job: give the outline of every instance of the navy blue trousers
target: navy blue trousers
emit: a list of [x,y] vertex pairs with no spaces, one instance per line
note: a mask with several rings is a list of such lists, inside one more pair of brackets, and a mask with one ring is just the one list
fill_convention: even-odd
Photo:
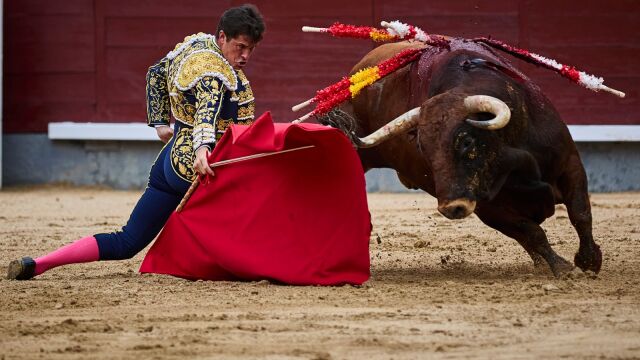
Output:
[[176,124],[173,138],[163,148],[151,168],[147,187],[132,212],[125,226],[119,231],[94,235],[98,244],[100,260],[112,260],[129,259],[146,247],[158,234],[189,188],[190,183],[177,175],[172,168],[170,154],[175,138],[180,127]]

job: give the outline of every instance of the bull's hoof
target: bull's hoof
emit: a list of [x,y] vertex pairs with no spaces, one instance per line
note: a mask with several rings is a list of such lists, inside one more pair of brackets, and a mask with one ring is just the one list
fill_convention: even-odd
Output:
[[579,252],[575,254],[574,260],[574,264],[582,270],[587,271],[589,270],[597,273],[600,271],[602,263],[602,253],[599,246],[595,244],[595,246],[591,252]]
[[538,269],[542,268],[546,268],[547,264],[546,260],[540,255],[536,253],[532,252],[528,252],[528,253],[531,258],[533,262],[534,268]]
[[556,261],[556,262],[551,265],[551,269],[553,273],[556,278],[563,278],[575,268],[575,266],[569,262],[564,259],[559,257]]

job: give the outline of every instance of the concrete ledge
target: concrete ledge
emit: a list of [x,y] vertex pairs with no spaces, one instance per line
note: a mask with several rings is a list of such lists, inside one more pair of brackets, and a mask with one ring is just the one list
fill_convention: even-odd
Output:
[[[44,184],[54,182],[61,182],[80,185],[105,185],[122,189],[131,188],[142,189],[146,184],[150,167],[163,145],[159,140],[150,141],[56,140],[52,140],[45,134],[5,134],[2,144],[2,165],[4,184],[9,185]],[[597,192],[622,191],[640,191],[640,140],[639,141],[578,142],[577,146],[589,179],[589,190]],[[387,169],[374,169],[366,173],[367,191],[391,192],[408,191],[399,181],[394,170]]]
[[[88,123],[66,122],[48,123],[48,138],[54,140],[112,140],[153,141],[158,140],[156,133],[153,128],[149,127],[143,123]],[[635,142],[640,141],[640,125],[568,125],[569,129],[575,142],[609,142],[630,141]]]
[[569,130],[575,142],[617,142],[624,141],[635,142],[640,141],[640,125],[569,125]]
[[48,138],[54,140],[112,140],[135,141],[159,141],[155,130],[144,123],[91,123],[63,122],[48,123]]

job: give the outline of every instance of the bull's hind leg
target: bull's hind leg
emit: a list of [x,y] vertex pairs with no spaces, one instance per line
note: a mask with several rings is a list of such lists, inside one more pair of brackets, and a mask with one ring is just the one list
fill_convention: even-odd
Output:
[[483,222],[489,226],[514,239],[524,248],[534,261],[534,264],[539,263],[541,258],[548,264],[551,270],[556,277],[560,277],[571,271],[574,267],[572,264],[557,254],[551,247],[544,231],[537,223],[526,217],[513,213],[505,213],[503,208],[492,208],[477,209],[476,213]]
[[592,232],[592,219],[590,203],[588,196],[587,178],[579,156],[577,152],[570,157],[567,166],[566,171],[559,180],[558,185],[563,197],[563,203],[566,205],[568,214],[571,222],[578,234],[580,241],[579,249],[574,258],[574,264],[584,271],[590,270],[596,272],[600,272],[602,261],[602,254],[600,249],[593,239]]

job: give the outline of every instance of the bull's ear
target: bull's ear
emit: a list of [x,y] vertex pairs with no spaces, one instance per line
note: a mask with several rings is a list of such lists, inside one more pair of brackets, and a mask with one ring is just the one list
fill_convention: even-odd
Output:
[[516,183],[522,184],[534,181],[539,181],[541,177],[539,167],[534,157],[527,151],[507,146],[503,148],[499,155],[499,159],[496,167],[494,170],[494,180],[489,189],[485,189],[486,192],[484,197],[491,199],[494,198],[503,187],[512,185]]
[[520,149],[511,147],[507,147],[503,153],[505,164],[510,170],[509,172],[513,175],[527,179],[536,180],[541,180],[541,173],[537,161],[530,152]]
[[[553,214],[555,210],[555,203],[552,187],[546,182],[542,181],[538,164],[532,154],[527,151],[515,148],[507,148],[505,154],[508,164],[511,168],[503,188],[510,194],[510,201],[517,203],[526,203],[527,205],[520,210],[526,212],[525,216],[539,223]],[[533,203],[530,199],[536,199]]]

